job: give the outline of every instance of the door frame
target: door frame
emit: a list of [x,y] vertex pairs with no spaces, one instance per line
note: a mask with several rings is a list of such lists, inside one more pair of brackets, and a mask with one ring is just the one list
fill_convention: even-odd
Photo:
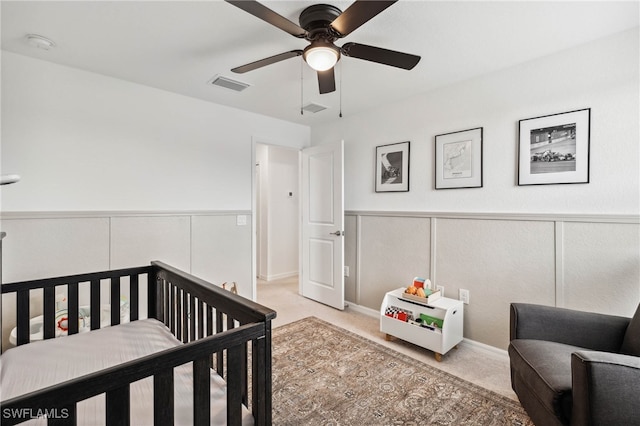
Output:
[[[257,275],[258,271],[257,258],[257,230],[257,179],[256,166],[257,160],[256,153],[257,145],[261,145],[270,146],[287,149],[298,152],[298,167],[300,170],[301,162],[301,150],[308,146],[300,146],[284,143],[280,140],[258,136],[252,136],[251,145],[251,172],[252,174],[251,187],[251,273],[252,281],[250,299],[256,302],[257,298]],[[300,176],[298,176],[298,187],[300,187]],[[300,227],[300,216],[298,222],[298,227]],[[300,211],[300,205],[298,210]]]

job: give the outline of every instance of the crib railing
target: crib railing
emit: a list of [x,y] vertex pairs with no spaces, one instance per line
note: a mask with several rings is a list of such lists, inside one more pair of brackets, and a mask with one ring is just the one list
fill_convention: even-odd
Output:
[[[111,315],[109,325],[116,325],[120,323],[120,310],[121,278],[129,277],[130,309],[130,317],[131,321],[138,319],[140,290],[139,285],[140,277],[152,274],[155,268],[151,266],[147,266],[43,279],[3,284],[2,289],[2,295],[15,293],[16,301],[16,337],[17,345],[25,344],[30,342],[30,318],[31,292],[42,289],[43,339],[55,338],[56,324],[55,318],[56,308],[56,291],[66,293],[66,308],[68,312],[68,318],[79,318],[79,287],[88,283],[90,291],[89,299],[90,311],[95,314],[90,316],[90,330],[101,328],[101,316],[94,313],[101,313],[101,282],[107,279],[110,283],[110,299],[109,304]],[[68,335],[79,333],[79,321],[68,321]],[[155,310],[155,301],[150,297],[148,301],[148,310],[150,318]]]
[[[89,284],[91,330],[101,328],[100,315],[94,314],[101,311],[101,283],[108,280],[110,292],[110,325],[120,324],[120,297],[123,285],[129,287],[130,321],[139,320],[139,304],[146,298],[148,317],[161,320],[184,345],[160,352],[48,388],[2,402],[2,412],[29,412],[41,407],[57,408],[69,414],[65,419],[55,420],[64,424],[75,424],[75,403],[102,393],[106,393],[108,424],[128,424],[129,400],[129,384],[145,377],[154,376],[154,424],[164,424],[173,417],[173,367],[190,362],[194,362],[194,424],[209,424],[210,384],[209,376],[211,366],[227,381],[227,424],[241,424],[241,404],[250,407],[256,424],[271,424],[272,365],[271,356],[271,321],[277,316],[274,311],[161,262],[152,262],[150,266],[132,268],[5,284],[1,288],[2,295],[16,293],[16,309],[17,345],[29,344],[29,331],[31,292],[42,288],[43,339],[55,338],[55,296],[57,288],[66,287],[68,318],[79,318],[79,287]],[[79,333],[78,321],[68,321],[68,334]],[[4,418],[2,424],[17,424],[24,420]],[[248,367],[251,363],[251,399],[248,390]],[[147,292],[140,284],[146,276]]]

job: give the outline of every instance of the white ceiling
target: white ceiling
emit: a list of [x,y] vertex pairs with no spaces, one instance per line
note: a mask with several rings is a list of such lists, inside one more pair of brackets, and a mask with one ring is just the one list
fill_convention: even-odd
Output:
[[[337,92],[319,95],[315,73],[298,57],[244,74],[233,74],[231,68],[290,50],[304,48],[308,42],[296,38],[223,1],[67,1],[6,1],[1,2],[2,49],[146,85],[176,93],[307,125],[335,120],[340,110],[340,101],[345,116],[540,57],[640,25],[638,1],[421,1],[401,0],[337,43],[357,42],[419,55],[423,58],[413,70],[408,71],[352,58],[342,58],[336,69]],[[263,1],[266,6],[296,23],[302,10],[316,1]],[[248,83],[251,87],[239,93],[205,84],[216,74]],[[57,46],[48,52],[26,44],[25,34],[39,34],[55,41]],[[300,114],[301,103],[319,103],[329,108],[321,112]],[[352,1],[325,0],[345,11]]]

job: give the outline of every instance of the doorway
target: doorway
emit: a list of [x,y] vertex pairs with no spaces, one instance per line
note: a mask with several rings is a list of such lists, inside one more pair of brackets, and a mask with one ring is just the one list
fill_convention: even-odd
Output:
[[297,149],[261,143],[255,143],[255,208],[256,218],[255,227],[256,279],[267,281],[297,276],[299,268],[299,217],[300,213],[299,204],[299,153]]

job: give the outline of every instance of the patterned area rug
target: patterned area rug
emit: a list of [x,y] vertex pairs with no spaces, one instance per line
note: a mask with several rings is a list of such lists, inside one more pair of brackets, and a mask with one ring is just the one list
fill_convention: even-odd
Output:
[[416,362],[405,355],[314,317],[308,318],[275,328],[273,334],[273,425],[510,425],[533,425],[519,403],[425,364]]

